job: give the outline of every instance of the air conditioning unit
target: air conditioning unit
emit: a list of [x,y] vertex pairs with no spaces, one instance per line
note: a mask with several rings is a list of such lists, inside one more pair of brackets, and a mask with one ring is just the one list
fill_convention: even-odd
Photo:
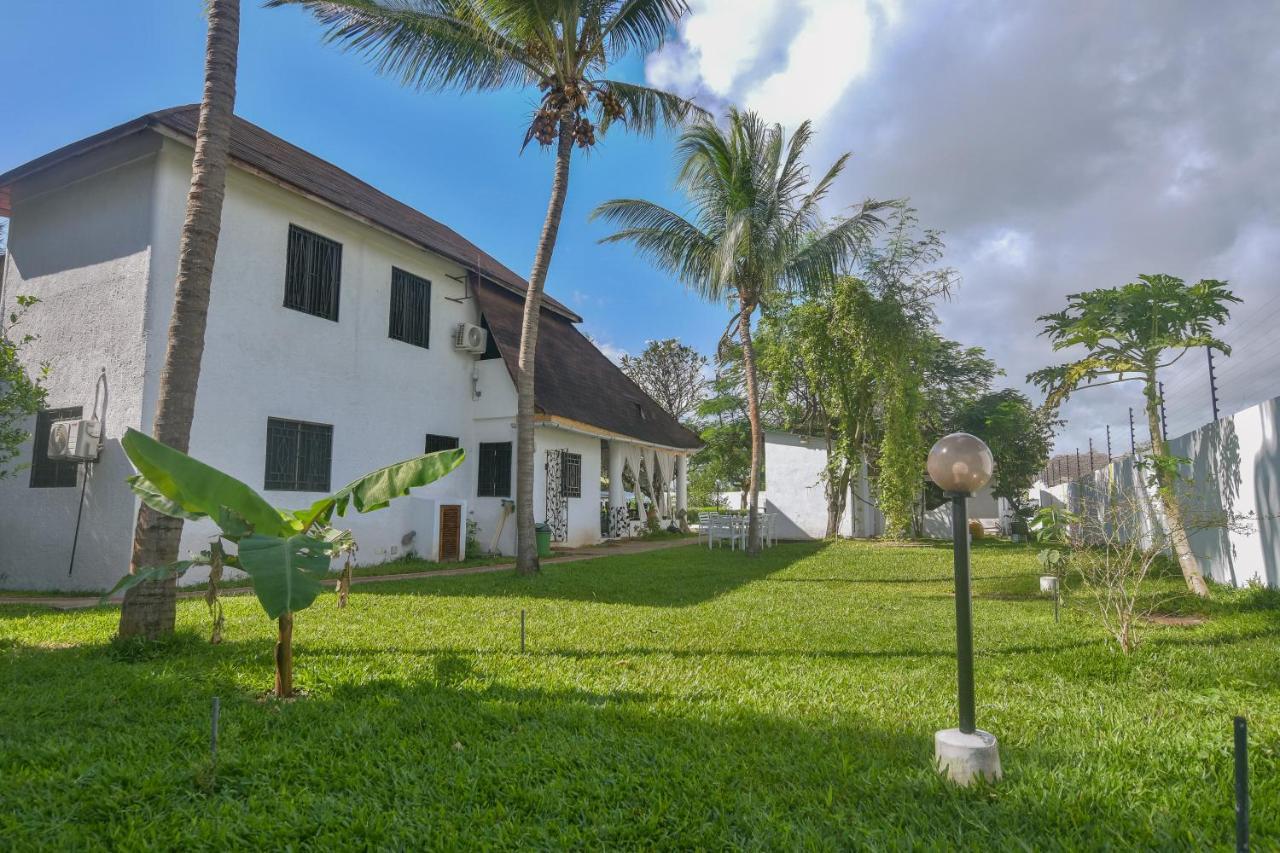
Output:
[[96,420],[71,419],[52,422],[50,429],[46,455],[52,460],[81,462],[82,461],[96,461],[99,455],[101,432],[100,422]]
[[480,326],[467,323],[461,323],[455,328],[454,343],[454,349],[475,354],[483,354],[487,348],[488,332]]

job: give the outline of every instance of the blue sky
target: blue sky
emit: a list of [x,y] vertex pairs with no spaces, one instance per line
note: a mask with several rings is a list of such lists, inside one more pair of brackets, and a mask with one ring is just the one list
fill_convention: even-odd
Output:
[[[1037,333],[1037,316],[1062,306],[1068,293],[1126,283],[1143,272],[1227,279],[1245,301],[1222,334],[1236,351],[1218,364],[1224,414],[1280,394],[1280,286],[1280,147],[1275,141],[1280,112],[1280,21],[1273,0],[1033,3],[1013,0],[690,0],[691,11],[662,52],[634,59],[619,75],[681,91],[714,109],[735,102],[791,127],[806,117],[816,122],[811,164],[820,169],[848,150],[855,155],[830,196],[829,214],[869,198],[910,198],[924,227],[942,230],[961,287],[939,310],[943,335],[984,347],[1008,373],[999,384],[1026,390],[1026,373],[1061,359]],[[524,275],[529,269],[550,183],[550,156],[534,148],[520,156],[518,147],[535,97],[530,91],[464,97],[408,91],[370,71],[361,59],[320,44],[320,28],[298,10],[262,10],[256,0],[244,0],[238,112],[457,229]],[[205,24],[201,0],[62,0],[40,4],[0,0],[0,77],[7,82],[0,136],[0,170],[147,111],[198,100]],[[640,350],[646,338],[677,337],[709,353],[728,319],[725,307],[702,303],[622,247],[599,246],[605,228],[585,221],[593,206],[613,196],[641,196],[679,207],[672,189],[672,138],[638,139],[617,133],[576,164],[549,290],[586,316],[585,329],[609,352]],[[1125,385],[1084,393],[1066,404],[1060,451],[1128,433],[1127,407],[1141,404],[1137,388]],[[1188,357],[1166,377],[1171,436],[1210,420],[1205,361]]]
[[[521,274],[528,274],[545,209],[552,167],[550,155],[534,145],[521,154],[519,148],[535,94],[527,92],[461,96],[409,90],[372,72],[360,58],[320,44],[320,28],[296,9],[265,10],[248,0],[243,3],[237,113],[326,159],[459,231]],[[0,136],[0,171],[143,113],[200,99],[205,22],[200,0],[135,0],[109,4],[96,0],[61,0],[42,4],[3,3],[0,22],[6,48],[0,54],[0,78],[9,81]],[[637,351],[648,338],[678,337],[709,352],[724,324],[722,307],[704,304],[636,258],[629,248],[596,244],[606,227],[586,221],[591,208],[610,197],[637,195],[672,204],[672,140],[667,134],[644,140],[615,131],[587,157],[575,157],[568,200],[548,290],[585,316],[584,329],[606,347]],[[620,76],[643,79],[643,61],[638,56]]]

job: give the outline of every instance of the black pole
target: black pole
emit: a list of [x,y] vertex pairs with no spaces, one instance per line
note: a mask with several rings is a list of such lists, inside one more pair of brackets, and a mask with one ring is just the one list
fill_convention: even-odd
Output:
[[520,650],[522,654],[525,652],[526,644],[526,611],[522,608],[520,615]]
[[1131,454],[1136,458],[1136,437],[1133,410],[1131,406],[1129,409],[1129,427],[1131,442]]
[[1075,452],[1076,470],[1076,474],[1075,478],[1078,482],[1082,477],[1082,472],[1079,448],[1076,448]]
[[952,514],[956,615],[959,729],[962,733],[971,734],[976,730],[974,703],[973,664],[970,577],[970,547],[968,535],[967,506],[967,493],[948,493],[952,500]]
[[1163,382],[1158,382],[1158,389],[1160,397],[1160,424],[1162,440],[1168,442],[1167,431],[1167,426],[1165,400],[1163,386]]
[[1220,419],[1213,356],[1212,347],[1206,347],[1208,363],[1212,410],[1214,421],[1216,422]]
[[1110,426],[1106,425],[1106,440],[1108,463],[1110,464],[1113,458],[1111,434]]
[[1234,719],[1235,794],[1236,818],[1236,848],[1239,853],[1246,853],[1249,849],[1249,802],[1247,756],[1247,720],[1237,715]]
[[1095,470],[1094,447],[1091,435],[1088,440],[1089,458],[1090,469],[1091,473]]
[[85,491],[88,479],[89,463],[85,462],[80,466],[82,475],[82,483],[75,526],[73,536],[73,540],[68,567],[68,577],[72,574],[78,546],[78,539],[84,506]]

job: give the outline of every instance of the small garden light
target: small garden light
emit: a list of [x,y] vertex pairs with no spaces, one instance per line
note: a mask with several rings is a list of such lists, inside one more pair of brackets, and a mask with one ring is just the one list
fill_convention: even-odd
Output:
[[957,783],[967,785],[980,776],[992,782],[1000,778],[1001,770],[996,737],[975,727],[970,577],[970,548],[966,500],[990,481],[994,468],[994,461],[990,450],[982,440],[968,433],[958,432],[943,437],[934,444],[928,455],[927,468],[930,477],[952,502],[957,642],[959,728],[935,732],[935,759],[938,767]]

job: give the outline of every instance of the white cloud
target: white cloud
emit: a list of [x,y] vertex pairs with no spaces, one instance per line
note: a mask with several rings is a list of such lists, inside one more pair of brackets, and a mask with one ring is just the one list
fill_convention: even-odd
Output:
[[983,241],[973,253],[974,259],[981,262],[996,263],[1004,266],[1021,268],[1026,266],[1032,249],[1032,238],[1027,234],[1014,229],[1003,229],[996,234]]
[[611,361],[617,364],[621,364],[622,357],[630,354],[623,348],[615,345],[611,343],[600,339],[590,333],[586,333],[587,339],[603,354]]
[[819,119],[835,106],[849,85],[867,72],[872,56],[873,38],[878,30],[892,26],[901,18],[896,0],[694,0],[691,12],[681,23],[679,38],[648,58],[645,72],[650,83],[700,97],[714,107],[730,101],[760,112],[768,120],[793,126],[806,119]]

